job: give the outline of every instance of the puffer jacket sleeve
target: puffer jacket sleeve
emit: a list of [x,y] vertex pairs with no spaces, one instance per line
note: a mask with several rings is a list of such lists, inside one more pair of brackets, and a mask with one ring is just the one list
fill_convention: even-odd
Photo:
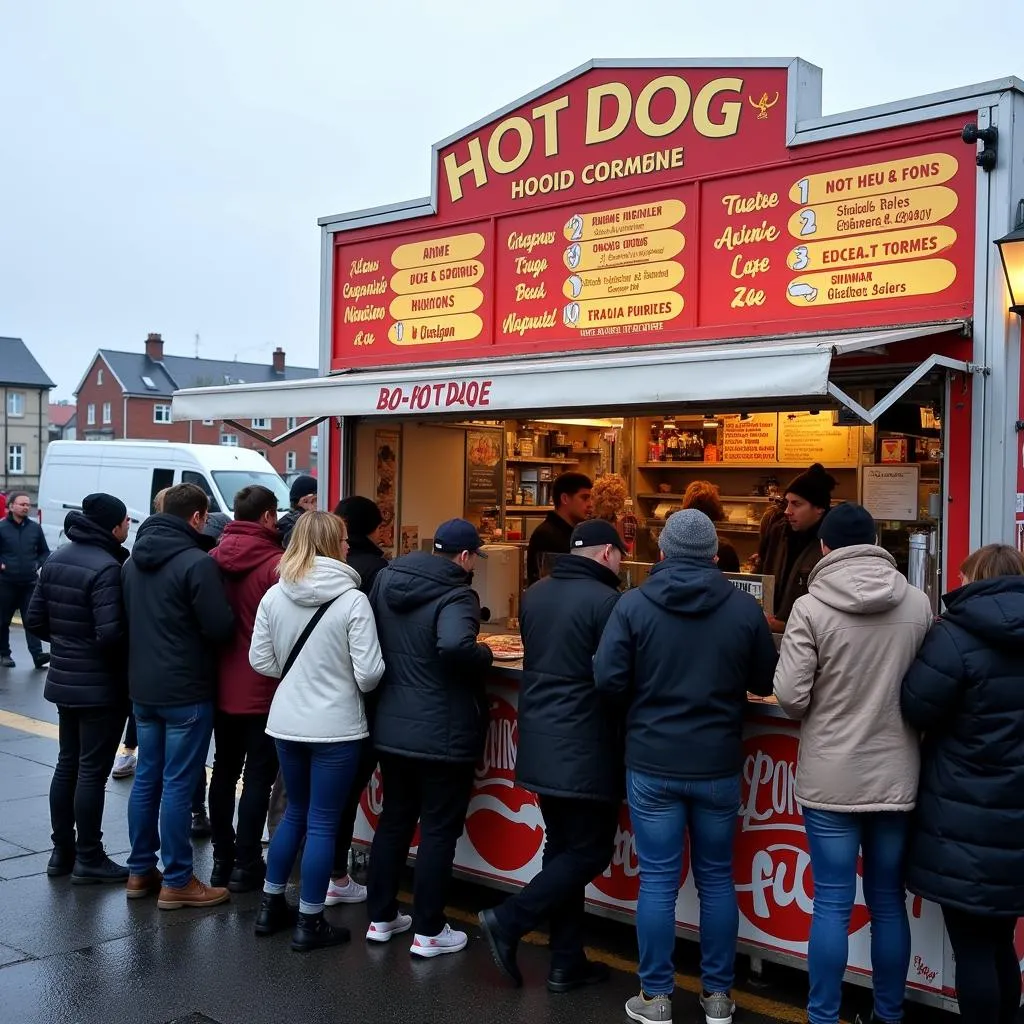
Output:
[[122,596],[120,566],[112,564],[105,567],[97,574],[90,596],[90,601],[97,645],[102,648],[109,648],[125,642],[127,627]]
[[803,719],[810,706],[814,681],[817,669],[818,655],[814,633],[809,612],[809,600],[801,597],[794,605],[783,637],[778,663],[774,677],[774,694],[782,710],[792,719]]
[[260,601],[255,619],[249,654],[250,665],[257,672],[267,677],[280,679],[283,665],[279,661],[274,647],[269,618],[269,606],[270,592]]
[[207,556],[197,560],[188,570],[188,574],[192,606],[198,621],[202,634],[213,643],[221,645],[230,642],[234,635],[235,625],[234,615],[226,595],[219,567],[213,558]]
[[29,605],[27,618],[24,624],[25,628],[42,640],[49,643],[51,639],[49,609],[46,596],[46,586],[44,580],[40,578],[35,587]]
[[597,690],[618,701],[625,701],[633,685],[634,665],[634,643],[631,633],[627,610],[627,601],[620,600],[614,608],[602,635],[601,641],[594,658],[594,677]]
[[47,560],[51,553],[46,540],[44,531],[41,526],[35,524],[37,528],[36,535],[36,566],[39,570]]
[[753,616],[754,641],[751,673],[747,686],[748,690],[758,696],[770,696],[773,691],[773,679],[779,659],[768,622],[758,607]]
[[949,720],[958,705],[966,675],[964,663],[950,628],[940,620],[931,627],[917,656],[904,677],[901,690],[901,712],[906,722],[921,732],[934,729]]
[[437,639],[436,650],[443,662],[462,671],[473,673],[486,671],[491,665],[492,655],[488,646],[478,643],[479,623],[479,605],[476,593],[467,587],[457,589],[454,597],[441,607],[437,620]]
[[362,592],[356,592],[348,622],[348,644],[355,680],[360,691],[366,694],[375,689],[383,675],[385,667],[378,639],[375,622],[368,598]]

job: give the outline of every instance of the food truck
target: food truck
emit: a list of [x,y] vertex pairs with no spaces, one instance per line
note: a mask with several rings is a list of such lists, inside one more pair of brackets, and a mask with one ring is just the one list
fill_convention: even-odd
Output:
[[[818,461],[838,480],[834,500],[860,500],[877,520],[880,541],[937,608],[967,553],[980,543],[1024,537],[1020,333],[995,241],[1013,228],[1016,202],[1024,189],[1024,82],[1007,79],[868,109],[822,117],[820,68],[798,60],[592,61],[434,146],[430,197],[321,219],[320,377],[314,380],[187,390],[173,397],[175,419],[221,419],[250,434],[255,420],[320,420],[321,505],[355,492],[375,499],[385,513],[384,546],[390,556],[430,546],[434,526],[456,515],[478,522],[492,548],[484,577],[477,579],[487,631],[515,638],[528,537],[550,510],[552,483],[564,470],[623,479],[630,503],[621,513],[633,549],[622,584],[639,585],[657,556],[657,534],[693,480],[715,483],[726,511],[718,532],[734,544],[745,571],[734,579],[770,605],[771,582],[753,573],[762,514],[791,477]],[[735,860],[743,950],[758,960],[805,964],[813,894],[806,840],[793,790],[799,728],[769,705],[751,704]],[[491,722],[455,866],[466,876],[506,889],[523,884],[539,869],[545,832],[536,799],[514,785],[519,661],[499,660],[489,680]],[[914,943],[908,987],[915,998],[952,1006],[953,964],[938,908],[908,896]],[[635,909],[639,866],[625,806],[611,865],[587,890],[592,910],[628,920]],[[860,892],[851,927],[849,977],[862,981],[870,975],[868,915]],[[699,918],[694,880],[686,862],[676,909],[679,934],[694,935]],[[369,841],[383,804],[378,776],[364,795],[357,838]],[[266,440],[287,445],[294,430]]]

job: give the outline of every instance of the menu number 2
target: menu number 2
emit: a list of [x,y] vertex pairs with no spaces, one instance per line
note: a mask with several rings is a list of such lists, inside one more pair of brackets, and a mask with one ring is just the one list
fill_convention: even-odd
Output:
[[[800,220],[801,224],[800,237],[813,236],[817,230],[817,224],[814,209],[805,209],[800,212]],[[807,205],[809,198],[809,181],[805,178],[797,182],[795,186],[799,193],[801,205]],[[793,269],[803,269],[798,266]]]

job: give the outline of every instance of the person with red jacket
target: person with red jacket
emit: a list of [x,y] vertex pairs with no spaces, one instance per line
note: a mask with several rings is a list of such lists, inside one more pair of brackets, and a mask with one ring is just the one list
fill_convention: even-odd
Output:
[[[222,571],[225,589],[238,626],[233,642],[221,654],[214,731],[216,749],[209,794],[214,860],[211,886],[225,886],[237,893],[262,889],[266,869],[261,842],[272,787],[279,768],[274,740],[266,734],[267,721],[278,680],[259,674],[250,665],[249,652],[257,610],[264,595],[278,580],[278,566],[283,552],[277,524],[277,498],[269,489],[258,485],[244,487],[234,498],[234,520],[227,523],[218,546],[210,553]],[[238,828],[233,828],[236,789],[244,768],[244,780],[238,804]]]

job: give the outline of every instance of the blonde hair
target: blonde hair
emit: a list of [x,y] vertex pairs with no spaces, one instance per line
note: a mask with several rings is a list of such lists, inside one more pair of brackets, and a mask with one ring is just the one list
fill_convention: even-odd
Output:
[[318,555],[344,562],[342,545],[347,536],[344,521],[330,513],[310,510],[304,513],[297,520],[279,567],[279,575],[285,582],[298,583],[312,571],[315,559]]
[[960,572],[969,583],[1001,576],[1017,576],[1024,575],[1024,556],[1014,548],[1008,545],[995,543],[984,546],[971,554],[961,565]]
[[685,492],[682,501],[682,509],[696,509],[704,513],[713,522],[721,522],[726,518],[721,500],[718,486],[709,481],[697,480],[690,483]]

